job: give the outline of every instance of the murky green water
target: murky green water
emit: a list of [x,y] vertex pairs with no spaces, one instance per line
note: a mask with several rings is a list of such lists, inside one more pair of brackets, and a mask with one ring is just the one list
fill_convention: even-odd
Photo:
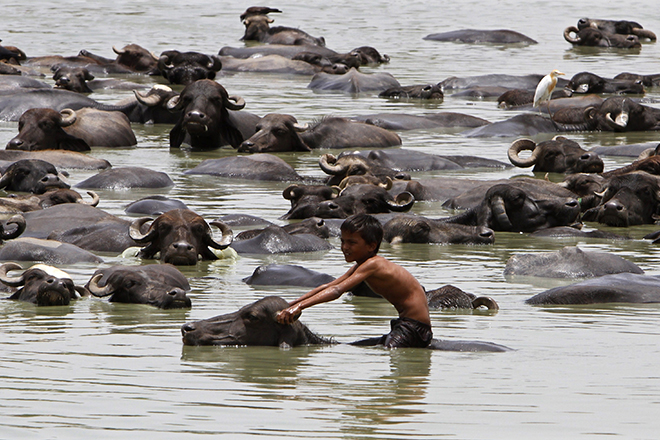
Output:
[[[656,439],[660,428],[659,330],[660,308],[654,306],[529,307],[522,301],[558,282],[530,280],[507,282],[501,274],[507,259],[517,252],[557,250],[568,244],[615,253],[633,261],[650,274],[659,275],[659,248],[640,238],[657,227],[647,226],[615,231],[637,238],[627,242],[533,239],[521,234],[497,233],[494,246],[382,245],[382,254],[408,268],[429,289],[450,283],[469,292],[494,296],[501,306],[499,313],[432,311],[433,328],[438,338],[490,340],[517,349],[501,354],[445,353],[408,349],[390,351],[341,345],[290,349],[182,347],[179,327],[185,322],[228,312],[272,293],[293,300],[304,289],[248,286],[241,281],[259,265],[270,262],[297,264],[338,276],[348,268],[338,248],[327,253],[297,254],[205,263],[181,268],[192,284],[192,310],[164,311],[146,306],[113,304],[92,297],[68,307],[41,308],[12,302],[0,303],[0,439],[178,438],[449,438],[472,439],[513,438],[597,438]],[[563,40],[562,31],[581,17],[633,19],[659,34],[656,5],[648,0],[634,3],[506,1],[466,2],[340,2],[278,2],[277,25],[299,26],[314,35],[324,35],[329,47],[342,51],[368,44],[391,56],[391,64],[365,71],[389,71],[403,84],[437,82],[454,75],[547,73],[556,67],[570,76],[584,70],[611,77],[623,71],[658,73],[660,46],[646,43],[640,53],[574,50]],[[157,53],[170,49],[216,53],[223,45],[240,46],[243,27],[237,18],[250,2],[229,3],[144,1],[4,2],[2,42],[20,47],[30,55],[74,55],[84,48],[111,58],[111,46],[137,43]],[[246,182],[182,174],[205,158],[236,154],[229,149],[203,154],[168,151],[168,126],[134,126],[139,145],[130,149],[95,149],[91,154],[118,166],[139,165],[168,173],[177,186],[156,193],[180,199],[208,218],[233,213],[249,213],[277,222],[290,204],[280,196],[286,183]],[[325,115],[350,115],[400,111],[417,114],[440,111],[458,111],[494,121],[510,117],[492,102],[448,97],[440,104],[388,101],[369,95],[315,94],[306,88],[310,78],[246,74],[221,74],[218,79],[231,93],[245,97],[248,111],[261,115],[273,112],[294,114],[303,124]],[[384,333],[395,309],[376,299],[347,297],[306,311],[302,320],[317,332],[344,342]],[[453,132],[421,130],[401,133],[404,147],[437,154],[471,154],[505,161],[509,140],[466,138]],[[470,46],[421,40],[426,34],[461,28],[513,28],[541,42],[535,46],[507,48],[484,45]],[[657,134],[579,134],[570,137],[587,147],[659,140]],[[120,216],[126,203],[148,195],[153,191],[101,191],[101,208]],[[280,155],[305,176],[320,176],[317,152]],[[441,174],[480,180],[532,174],[528,170],[471,170]],[[79,284],[88,281],[96,265],[64,266]],[[451,214],[437,203],[417,203],[413,211],[431,217]],[[16,123],[0,123],[0,146],[16,135]],[[128,95],[123,91],[93,95],[96,99],[112,103]],[[112,255],[104,255],[105,265],[137,263]],[[72,171],[72,184],[91,176],[92,171]],[[605,158],[606,170],[627,162],[622,158]]]

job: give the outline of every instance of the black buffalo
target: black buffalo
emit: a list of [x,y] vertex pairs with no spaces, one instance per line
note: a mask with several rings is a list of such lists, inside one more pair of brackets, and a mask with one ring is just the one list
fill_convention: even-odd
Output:
[[401,87],[400,83],[390,74],[385,72],[365,74],[352,67],[349,71],[342,75],[330,74],[324,72],[320,72],[314,75],[307,88],[319,91],[332,91],[356,94],[366,92],[380,92],[395,87]]
[[430,243],[453,244],[490,244],[494,243],[494,233],[492,229],[484,226],[470,226],[458,224],[445,223],[426,218],[421,216],[405,215],[397,215],[383,225],[384,234],[383,239],[388,242],[393,243]]
[[159,73],[157,65],[159,58],[152,52],[136,44],[129,44],[120,49],[114,46],[112,48],[117,56],[114,60],[90,53],[86,50],[81,50],[80,55],[92,59],[108,73],[140,73],[152,75],[156,75]]
[[646,38],[652,41],[656,41],[656,35],[652,32],[643,28],[642,25],[636,22],[624,20],[610,20],[596,19],[582,18],[578,20],[577,25],[578,29],[593,28],[612,34],[617,34],[628,35],[632,34],[637,36],[640,38]]
[[98,297],[110,296],[110,302],[145,304],[156,306],[163,309],[184,308],[191,308],[191,301],[185,292],[190,290],[188,279],[175,267],[169,264],[155,264],[140,266],[115,266],[96,271],[86,286],[90,293]]
[[561,197],[546,193],[542,190],[527,189],[507,183],[492,185],[482,198],[478,206],[468,209],[463,214],[440,220],[445,222],[487,227],[496,231],[529,232],[550,227],[570,225],[578,221],[580,214],[580,205],[575,197]]
[[574,75],[569,81],[565,88],[571,92],[583,94],[587,93],[608,94],[644,94],[644,86],[642,81],[638,79],[614,79],[604,78],[589,72],[581,72]]
[[[562,136],[555,136],[552,140],[536,143],[529,139],[519,139],[513,142],[508,150],[508,157],[513,165],[523,168],[534,166],[533,172],[575,173],[599,173],[603,171],[604,167],[603,161],[596,153],[587,151],[581,148],[579,144]],[[519,154],[524,150],[532,150],[531,156],[522,159]]]
[[590,27],[579,29],[574,26],[569,26],[564,31],[564,37],[566,41],[574,45],[579,46],[611,47],[629,49],[636,49],[641,48],[641,44],[637,35],[628,35],[614,34],[606,32]]
[[325,41],[323,37],[316,38],[305,32],[299,29],[281,26],[269,27],[274,20],[264,15],[254,15],[246,18],[243,22],[245,26],[245,32],[241,40],[244,41],[258,41],[263,43],[293,45],[312,45],[325,46]]
[[611,177],[600,194],[601,198],[599,205],[585,211],[583,215],[583,221],[594,221],[612,226],[626,227],[635,225],[655,223],[657,216],[660,212],[660,177],[641,171],[637,171]]
[[222,64],[219,58],[214,55],[208,55],[196,52],[180,52],[176,50],[171,50],[161,53],[158,63],[158,67],[162,75],[172,84],[176,84],[187,85],[201,79],[214,79],[218,71],[222,68]]
[[440,288],[428,291],[426,293],[429,308],[438,309],[476,309],[481,307],[485,307],[489,310],[498,310],[499,306],[493,298],[484,296],[479,296],[466,292],[452,285],[446,285]]
[[166,173],[141,167],[119,167],[105,170],[78,183],[74,186],[81,188],[108,189],[118,190],[132,188],[161,188],[173,186],[175,184]]
[[19,120],[19,134],[8,142],[7,149],[33,150],[58,149],[77,151],[89,151],[91,146],[116,147],[137,145],[137,140],[126,115],[120,112],[110,112],[87,108],[76,111],[65,109],[60,112],[47,108],[35,108],[25,112]]
[[53,78],[56,87],[80,93],[92,93],[93,91],[89,86],[87,82],[93,80],[95,77],[85,68],[80,67],[70,68],[62,66],[53,66],[54,70]]
[[4,244],[0,249],[0,261],[39,261],[49,265],[58,264],[62,264],[91,263],[98,264],[103,262],[103,259],[93,253],[83,249],[75,245],[54,240],[47,240],[28,237],[20,237]]
[[[313,252],[329,250],[333,248],[328,242],[316,234],[311,234],[306,231],[295,231],[289,232],[282,227],[272,225],[267,227],[255,236],[250,238],[234,241],[231,246],[238,254],[272,254],[302,252]],[[313,221],[318,224],[318,218]]]
[[434,100],[441,101],[445,97],[440,86],[436,84],[422,84],[420,85],[393,87],[383,91],[377,96],[385,98],[413,99]]
[[608,98],[598,105],[590,105],[584,108],[568,108],[557,111],[551,115],[554,125],[561,131],[606,131],[621,132],[660,130],[660,110],[640,104],[627,97],[615,96]]
[[290,115],[280,114],[266,114],[256,125],[256,133],[240,145],[239,151],[252,153],[263,152],[298,151],[309,151],[313,149],[330,148],[380,148],[401,145],[401,138],[396,134],[375,126],[342,118],[330,117],[321,120],[311,126],[298,124],[296,118]]
[[[350,176],[372,176],[377,178],[377,184],[384,182],[384,178],[388,178],[394,180],[410,180],[410,175],[406,172],[400,171],[362,154],[358,153],[343,153],[336,157],[331,154],[324,154],[319,160],[319,166],[329,176],[325,183],[328,185],[337,185],[343,188],[346,186],[345,180]],[[386,189],[390,189],[386,185]],[[380,156],[376,153],[375,156]]]
[[303,179],[292,166],[279,157],[266,153],[259,153],[254,155],[244,156],[229,156],[218,159],[206,159],[194,168],[190,170],[185,171],[184,174],[204,174],[232,178],[256,180],[279,181],[298,181]]
[[0,187],[8,191],[29,192],[37,194],[42,194],[49,190],[53,189],[64,188],[69,189],[70,185],[61,179],[57,169],[51,164],[45,161],[38,159],[22,159],[11,164],[5,171],[0,178]]
[[8,276],[8,271],[18,270],[22,270],[21,266],[15,263],[4,263],[0,268],[0,281],[4,284],[13,287],[21,287],[7,299],[29,302],[41,306],[69,305],[71,301],[79,298],[87,294],[86,290],[79,286],[75,286],[70,276],[64,272],[51,266],[41,265],[36,265],[26,270],[19,277],[12,277]]
[[251,114],[243,115],[237,112],[230,115],[229,110],[240,110],[244,108],[246,102],[242,98],[234,96],[230,97],[223,86],[212,80],[204,79],[195,82],[189,85],[178,95],[173,96],[167,103],[167,107],[173,111],[180,112],[179,120],[170,132],[170,147],[178,148],[186,141],[194,149],[208,150],[215,149],[228,144],[237,149],[245,138],[254,133],[256,122],[259,118]]
[[[210,226],[201,216],[188,209],[176,209],[167,212],[154,219],[148,217],[137,219],[132,222],[130,229],[130,237],[138,243],[146,246],[141,249],[137,256],[148,259],[155,258],[156,254],[160,253],[160,262],[178,265],[195,265],[200,257],[204,260],[216,260],[217,256],[208,248],[225,249],[231,244],[233,237],[231,229],[223,223],[218,221],[213,221],[209,224],[218,227],[222,232],[222,238],[219,243],[213,239]],[[141,233],[141,226],[150,221],[152,222],[145,234]]]
[[89,190],[88,195],[93,198],[90,202],[86,202],[78,192],[70,189],[61,188],[48,191],[42,194],[17,195],[13,194],[8,197],[0,197],[0,209],[6,212],[28,212],[47,208],[58,204],[69,203],[76,203],[87,204],[93,206],[97,206],[100,200],[99,195]]
[[459,30],[430,34],[422,38],[427,40],[451,42],[472,43],[518,44],[537,44],[537,41],[518,32],[506,29],[492,30],[464,29]]

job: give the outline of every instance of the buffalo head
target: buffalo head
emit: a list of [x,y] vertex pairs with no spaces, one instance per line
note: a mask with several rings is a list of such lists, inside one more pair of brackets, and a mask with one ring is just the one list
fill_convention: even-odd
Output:
[[222,63],[218,57],[195,52],[188,52],[182,53],[176,50],[164,51],[160,56],[158,63],[158,67],[163,76],[172,84],[177,84],[188,85],[200,79],[215,79],[216,73],[222,68]]
[[256,125],[256,133],[248,139],[241,143],[238,149],[239,152],[257,153],[270,152],[295,151],[311,151],[311,148],[299,137],[299,132],[305,131],[308,127],[299,124],[294,116],[282,114],[266,114]]
[[61,180],[55,167],[51,164],[45,161],[37,159],[22,159],[11,164],[5,171],[0,178],[0,188],[10,191],[29,192],[37,194],[42,194],[51,189],[64,188],[70,188],[70,185]]
[[170,132],[170,147],[175,148],[180,147],[188,134],[190,144],[193,149],[215,149],[227,144],[237,149],[243,141],[243,136],[240,131],[229,118],[228,110],[242,110],[245,106],[245,102],[242,98],[234,96],[230,97],[224,87],[213,80],[203,79],[189,85],[178,95],[171,97],[167,103],[167,108],[172,111],[180,112],[179,120]]
[[90,93],[94,92],[88,86],[87,81],[92,81],[94,77],[86,68],[78,67],[71,67],[55,65],[50,68],[54,73],[53,78],[56,88],[59,88],[80,93]]
[[[579,144],[562,136],[556,136],[551,140],[542,142],[538,144],[529,139],[518,139],[511,144],[508,151],[508,157],[513,165],[524,168],[534,166],[533,172],[577,173],[599,173],[603,171],[604,166],[603,162],[596,153],[587,151],[581,148]],[[532,154],[527,158],[521,158],[519,154],[524,150],[531,150]]]
[[24,301],[33,303],[40,306],[68,305],[72,299],[77,299],[82,295],[86,295],[87,291],[83,287],[75,286],[70,276],[64,272],[54,267],[41,264],[36,265],[26,270],[19,277],[12,277],[8,276],[8,271],[18,270],[22,270],[21,266],[15,263],[4,263],[0,268],[0,281],[5,284],[12,287],[21,287],[18,291],[13,294],[9,299]]
[[34,108],[28,110],[21,115],[18,126],[19,134],[7,143],[6,150],[23,150],[28,151],[49,149],[79,151],[90,151],[89,145],[83,140],[64,131],[63,127],[68,127],[76,122],[76,114],[71,110],[65,109],[60,112],[49,108]]
[[[214,221],[209,224],[219,228],[222,232],[222,238],[218,243],[213,239],[209,225],[201,216],[188,209],[174,209],[161,215],[154,220],[148,217],[134,220],[131,225],[129,234],[131,238],[140,244],[147,244],[139,253],[140,258],[153,258],[160,252],[160,262],[178,265],[195,265],[200,257],[204,260],[213,260],[217,259],[216,255],[208,248],[225,249],[231,244],[233,237],[231,229],[221,221]],[[140,233],[141,226],[150,221],[153,221],[145,234]]]

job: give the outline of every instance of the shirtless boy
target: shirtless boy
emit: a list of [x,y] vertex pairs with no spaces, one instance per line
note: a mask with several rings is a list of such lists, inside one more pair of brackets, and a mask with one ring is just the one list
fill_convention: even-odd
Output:
[[414,277],[404,268],[377,255],[384,232],[380,223],[374,216],[359,213],[343,222],[341,228],[341,249],[347,262],[356,262],[345,274],[331,282],[317,287],[299,298],[289,303],[289,307],[279,312],[276,318],[280,324],[290,324],[297,320],[303,310],[314,305],[335,300],[345,293],[364,281],[374,291],[390,302],[398,310],[399,318],[391,321],[391,332],[378,341],[388,348],[401,347],[427,347],[432,340],[432,332],[427,300],[424,289]]

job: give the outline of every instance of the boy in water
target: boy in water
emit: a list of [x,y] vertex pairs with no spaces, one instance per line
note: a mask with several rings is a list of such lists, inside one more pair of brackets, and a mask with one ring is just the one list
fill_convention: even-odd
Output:
[[399,318],[391,321],[391,332],[378,341],[388,348],[401,347],[427,347],[431,341],[432,333],[428,305],[424,289],[414,277],[404,268],[377,255],[384,232],[380,223],[375,217],[365,214],[358,214],[344,221],[341,226],[341,249],[347,262],[356,262],[345,274],[331,282],[317,287],[299,298],[289,303],[289,307],[279,312],[276,318],[280,324],[290,324],[297,320],[304,309],[317,304],[334,300],[364,281],[374,291],[389,301],[398,310]]

